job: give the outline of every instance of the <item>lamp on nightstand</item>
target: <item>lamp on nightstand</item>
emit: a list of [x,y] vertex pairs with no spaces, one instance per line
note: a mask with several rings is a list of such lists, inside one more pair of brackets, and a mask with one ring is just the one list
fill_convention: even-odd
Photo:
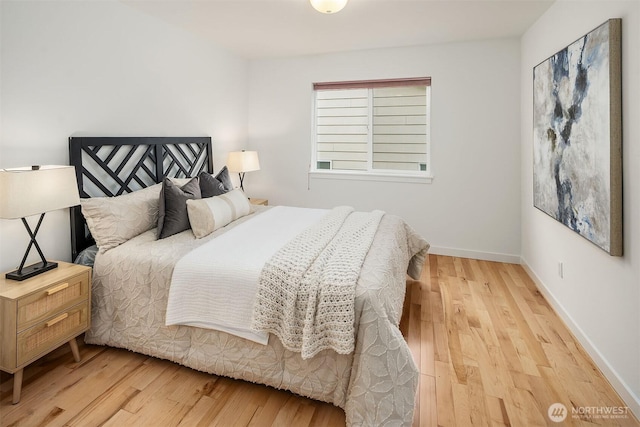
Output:
[[[57,263],[46,260],[36,240],[36,236],[46,212],[71,207],[80,203],[74,166],[32,166],[24,168],[0,169],[0,218],[7,219],[21,219],[31,239],[18,269],[6,274],[6,278],[21,281],[57,267]],[[24,265],[33,245],[41,258],[41,262],[25,267]],[[25,217],[40,214],[35,230],[32,231]]]
[[231,172],[238,172],[240,179],[240,187],[242,191],[244,191],[243,184],[244,176],[246,172],[260,170],[260,166],[257,151],[247,151],[243,150],[236,152],[230,152],[227,161],[227,166]]

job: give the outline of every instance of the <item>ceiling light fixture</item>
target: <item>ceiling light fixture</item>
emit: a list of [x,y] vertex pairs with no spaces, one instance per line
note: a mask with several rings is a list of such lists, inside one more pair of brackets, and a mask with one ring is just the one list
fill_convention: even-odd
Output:
[[338,12],[344,8],[348,1],[349,0],[310,0],[311,5],[318,11],[322,13],[328,14],[332,14]]

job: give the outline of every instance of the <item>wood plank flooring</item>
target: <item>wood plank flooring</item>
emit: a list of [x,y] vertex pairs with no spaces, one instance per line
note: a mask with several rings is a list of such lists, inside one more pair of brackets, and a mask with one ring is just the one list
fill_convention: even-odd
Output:
[[[421,375],[414,426],[536,426],[559,425],[592,426],[638,426],[638,422],[630,412],[625,418],[609,419],[593,416],[572,417],[571,408],[601,407],[618,408],[625,406],[539,292],[521,266],[431,255],[427,261],[420,281],[409,280],[401,329],[413,353]],[[336,407],[263,386],[202,373],[168,362],[121,350],[98,346],[80,345],[82,361],[75,363],[67,345],[25,368],[21,403],[11,405],[12,375],[0,374],[0,426],[332,426],[345,426],[344,412]],[[564,423],[551,423],[547,411],[552,403],[562,403],[569,411]]]

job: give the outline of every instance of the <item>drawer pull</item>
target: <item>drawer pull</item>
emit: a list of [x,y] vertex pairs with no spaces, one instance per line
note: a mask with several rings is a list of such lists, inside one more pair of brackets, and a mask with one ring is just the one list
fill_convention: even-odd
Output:
[[48,290],[47,293],[48,296],[52,295],[69,287],[69,283],[66,282],[59,285]]
[[46,327],[50,327],[63,320],[67,318],[68,317],[68,313],[64,313],[47,322],[46,323]]

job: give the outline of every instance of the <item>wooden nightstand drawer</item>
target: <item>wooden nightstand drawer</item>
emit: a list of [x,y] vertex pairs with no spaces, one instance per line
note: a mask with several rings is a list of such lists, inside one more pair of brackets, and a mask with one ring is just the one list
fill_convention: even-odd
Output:
[[18,301],[17,326],[17,331],[20,332],[40,322],[51,315],[64,310],[88,299],[89,285],[89,272],[71,277],[67,280],[54,283],[47,287]]
[[21,365],[46,353],[56,346],[64,343],[68,341],[70,337],[76,336],[88,328],[88,310],[89,304],[86,302],[57,314],[34,326],[18,334],[17,341],[17,365]]
[[69,344],[76,362],[80,361],[80,355],[75,338],[90,327],[91,305],[91,268],[84,266],[59,261],[57,268],[22,281],[16,281],[0,277],[0,369],[14,375],[13,403],[19,403],[22,386],[23,371],[25,366],[65,343]]

